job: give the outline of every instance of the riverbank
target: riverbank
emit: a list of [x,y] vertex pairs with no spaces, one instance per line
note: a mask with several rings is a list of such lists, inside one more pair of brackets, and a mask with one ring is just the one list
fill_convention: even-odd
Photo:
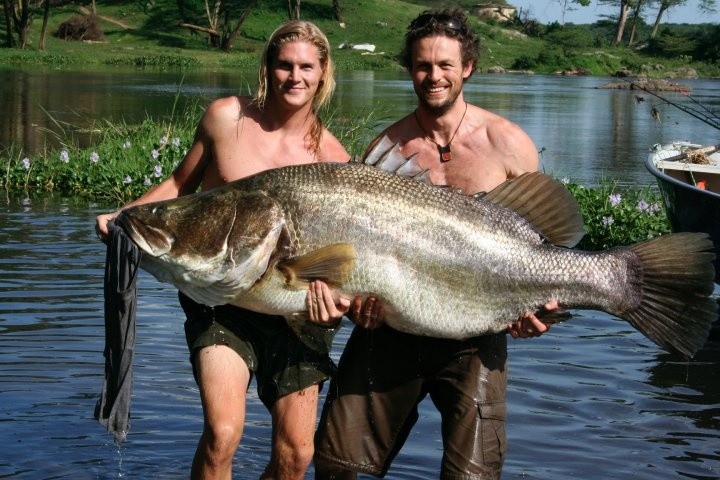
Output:
[[[54,68],[91,68],[98,65],[129,65],[141,68],[175,68],[192,69],[255,68],[264,43],[274,26],[286,20],[288,14],[273,1],[260,1],[245,20],[229,53],[210,46],[207,35],[182,27],[176,3],[160,0],[145,6],[97,2],[97,21],[103,37],[90,41],[66,41],[52,35],[64,21],[88,12],[85,8],[71,5],[53,6],[50,11],[45,51],[39,51],[41,19],[36,19],[32,26],[29,46],[25,49],[0,49],[0,65],[15,67],[43,65]],[[606,23],[562,27],[544,26],[543,34],[531,35],[523,32],[521,27],[482,21],[472,16],[472,26],[481,37],[483,46],[478,68],[481,72],[504,71],[550,74],[609,76],[621,71],[665,77],[690,67],[701,77],[720,76],[720,68],[717,64],[693,60],[692,56],[680,53],[674,58],[654,56],[639,48],[610,48],[605,38],[613,29]],[[406,27],[411,19],[430,5],[431,1],[367,0],[360,2],[341,2],[343,23],[335,20],[330,0],[302,4],[301,16],[318,24],[327,35],[339,70],[400,70],[396,59]],[[198,25],[206,20],[199,16]]]
[[[0,178],[8,196],[21,196],[32,197],[52,194],[83,197],[120,206],[137,197],[167,177],[181,161],[192,142],[194,129],[202,107],[196,104],[184,111],[175,112],[166,120],[148,119],[138,125],[107,123],[97,130],[98,139],[91,148],[78,148],[67,141],[66,146],[30,158],[12,148],[0,156],[6,167]],[[649,188],[620,188],[615,180],[606,179],[597,187],[591,188],[578,184],[567,178],[560,178],[580,204],[587,234],[578,246],[583,249],[596,250],[634,243],[669,232],[670,228],[657,192]],[[352,155],[362,153],[367,138],[374,136],[374,112],[352,119],[342,118],[330,111],[322,113],[328,126]]]

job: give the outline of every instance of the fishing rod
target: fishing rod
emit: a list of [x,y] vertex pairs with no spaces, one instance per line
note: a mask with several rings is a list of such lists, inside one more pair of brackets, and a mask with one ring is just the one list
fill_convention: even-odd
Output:
[[705,114],[698,110],[669,100],[666,98],[633,81],[626,78],[621,79],[631,84],[634,88],[645,91],[666,103],[682,111],[707,124],[716,129],[720,130],[720,117],[714,112],[704,105],[699,102],[687,92],[678,91],[697,104],[703,107],[709,114]]

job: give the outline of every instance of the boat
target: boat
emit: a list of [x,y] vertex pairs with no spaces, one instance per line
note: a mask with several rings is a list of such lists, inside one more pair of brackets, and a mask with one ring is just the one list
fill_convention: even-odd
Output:
[[645,162],[646,167],[656,179],[671,227],[674,232],[706,232],[714,243],[717,256],[715,262],[715,282],[720,284],[720,145],[704,146],[684,141],[677,141],[666,144],[658,144],[653,147]]

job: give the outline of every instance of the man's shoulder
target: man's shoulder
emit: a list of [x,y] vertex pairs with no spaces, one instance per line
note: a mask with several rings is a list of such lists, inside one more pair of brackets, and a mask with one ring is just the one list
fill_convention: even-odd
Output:
[[383,130],[383,132],[375,139],[378,140],[384,136],[389,137],[394,142],[398,142],[402,143],[415,134],[414,129],[410,127],[415,127],[415,118],[413,113],[410,113],[395,122]]
[[215,116],[230,116],[236,118],[241,115],[246,114],[252,107],[252,98],[243,96],[229,96],[213,100],[209,105],[207,109],[207,114]]
[[319,160],[325,162],[344,162],[349,161],[350,156],[339,140],[328,130],[324,128],[320,148],[320,153]]

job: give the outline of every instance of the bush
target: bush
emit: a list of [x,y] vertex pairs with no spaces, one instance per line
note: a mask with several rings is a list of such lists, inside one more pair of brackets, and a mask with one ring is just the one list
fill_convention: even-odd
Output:
[[84,41],[88,40],[93,41],[105,41],[104,33],[99,24],[97,17],[93,15],[73,15],[70,19],[60,24],[57,30],[54,34],[55,37],[65,40]]
[[577,247],[587,250],[601,250],[620,245],[627,245],[650,239],[661,234],[670,233],[670,226],[657,194],[650,189],[634,190],[620,190],[616,181],[605,181],[597,188],[589,188],[564,181],[579,204],[582,212],[586,234]]

